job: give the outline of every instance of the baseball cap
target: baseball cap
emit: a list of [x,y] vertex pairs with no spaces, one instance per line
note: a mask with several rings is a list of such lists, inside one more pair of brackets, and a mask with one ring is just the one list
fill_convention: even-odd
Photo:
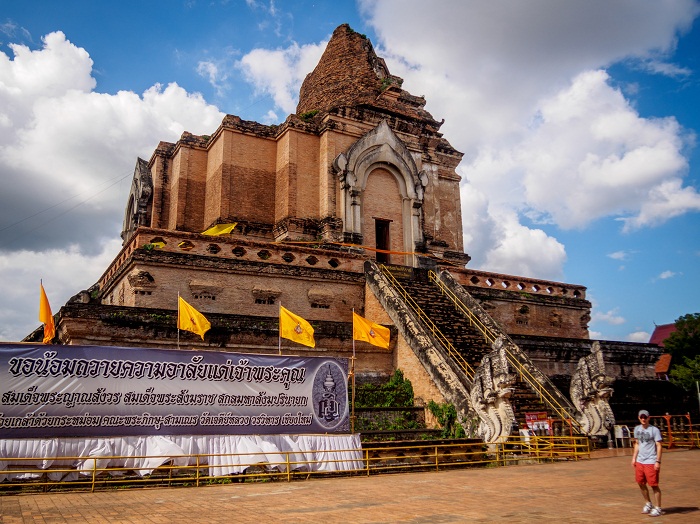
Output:
[[640,410],[638,414],[638,417],[644,416],[649,417],[649,412],[646,410]]

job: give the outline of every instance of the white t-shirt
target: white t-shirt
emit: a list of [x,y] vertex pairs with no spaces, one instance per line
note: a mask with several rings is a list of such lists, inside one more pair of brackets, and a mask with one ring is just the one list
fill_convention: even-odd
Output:
[[636,460],[637,463],[646,464],[653,464],[657,461],[656,442],[662,441],[662,437],[660,431],[656,426],[650,425],[645,429],[642,425],[637,425],[634,430],[634,437],[637,441],[638,445],[638,452]]

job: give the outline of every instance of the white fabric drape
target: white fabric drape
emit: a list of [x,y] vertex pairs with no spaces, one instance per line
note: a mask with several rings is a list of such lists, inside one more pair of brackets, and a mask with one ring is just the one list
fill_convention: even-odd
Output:
[[[109,468],[122,468],[133,471],[140,476],[147,476],[160,466],[168,462],[175,466],[196,465],[199,454],[199,466],[208,466],[210,476],[223,476],[242,473],[250,466],[259,465],[267,470],[286,471],[288,462],[291,471],[345,471],[363,468],[363,460],[359,434],[349,435],[222,435],[146,436],[99,438],[0,439],[0,480],[27,480],[38,477],[40,473],[2,473],[9,469],[34,468],[47,471],[49,480],[76,480],[81,475],[92,475],[93,470],[101,472]],[[53,471],[49,468],[71,469],[69,473]],[[108,471],[111,476],[121,475],[125,471]]]

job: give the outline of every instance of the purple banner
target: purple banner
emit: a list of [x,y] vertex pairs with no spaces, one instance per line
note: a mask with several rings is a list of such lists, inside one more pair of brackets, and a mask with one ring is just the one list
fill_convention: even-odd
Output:
[[349,432],[348,389],[348,360],[339,358],[276,356],[268,355],[118,347],[0,344],[0,438],[200,434],[260,434]]

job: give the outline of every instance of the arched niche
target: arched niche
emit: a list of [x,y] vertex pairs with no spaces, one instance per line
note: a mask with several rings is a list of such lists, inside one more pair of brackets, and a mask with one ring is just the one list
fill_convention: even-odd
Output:
[[[341,153],[334,161],[333,166],[340,180],[341,194],[341,203],[340,208],[345,238],[352,242],[362,244],[367,235],[363,228],[363,216],[365,225],[369,223],[365,215],[364,199],[368,181],[373,172],[389,173],[395,178],[397,195],[385,195],[389,197],[398,197],[401,201],[400,233],[404,252],[414,252],[416,244],[423,243],[423,234],[421,229],[424,188],[427,183],[427,176],[418,170],[412,156],[404,144],[393,132],[386,121],[382,121],[378,126],[363,136],[345,153]],[[410,254],[391,258],[391,263],[400,263],[413,266],[415,257]]]
[[148,168],[148,164],[145,160],[138,158],[126,207],[121,236],[124,245],[139,226],[144,226],[149,227],[151,220],[151,206],[153,190],[153,185],[151,175]]

